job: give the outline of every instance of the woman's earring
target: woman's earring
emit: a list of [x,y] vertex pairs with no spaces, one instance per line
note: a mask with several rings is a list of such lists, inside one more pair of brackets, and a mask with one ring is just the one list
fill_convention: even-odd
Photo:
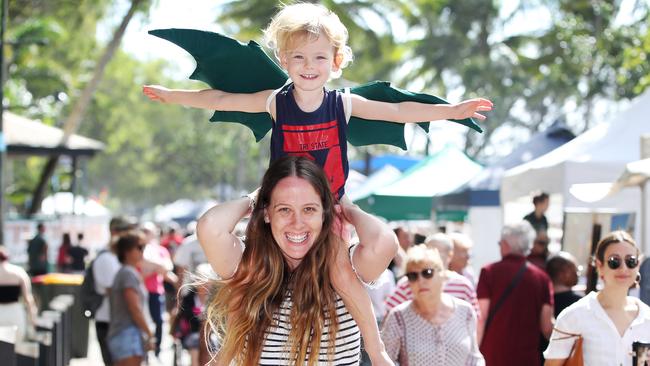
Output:
[[641,281],[641,276],[640,272],[637,272],[637,274],[635,282],[638,287]]
[[269,222],[270,224],[270,221],[269,217],[265,215],[264,218],[264,222],[268,224]]

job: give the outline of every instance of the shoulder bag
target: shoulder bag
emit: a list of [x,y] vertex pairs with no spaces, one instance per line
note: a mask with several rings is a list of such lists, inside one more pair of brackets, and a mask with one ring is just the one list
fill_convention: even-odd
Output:
[[527,266],[527,261],[524,261],[523,265],[520,268],[509,285],[504,291],[498,300],[495,305],[489,313],[484,326],[483,335],[487,334],[488,328],[495,315],[504,302],[521,280],[522,279]]
[[399,366],[408,366],[408,357],[406,343],[406,328],[405,323],[400,312],[398,311],[394,312],[399,327],[401,331],[402,335],[400,338],[400,348],[399,352],[398,361]]
[[571,338],[575,338],[575,341],[573,345],[570,353],[568,357],[564,362],[564,366],[584,366],[583,351],[582,352],[583,337],[579,334],[575,334],[567,332],[554,328],[554,332],[555,331],[565,336],[557,338],[550,340],[562,340]]

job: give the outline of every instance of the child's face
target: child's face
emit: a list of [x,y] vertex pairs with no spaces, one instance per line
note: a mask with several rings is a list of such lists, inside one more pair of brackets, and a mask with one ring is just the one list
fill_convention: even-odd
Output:
[[321,89],[329,79],[332,72],[339,70],[335,59],[335,48],[326,36],[320,36],[314,40],[303,37],[295,41],[295,47],[282,53],[280,57],[281,64],[297,87],[304,90],[314,90]]

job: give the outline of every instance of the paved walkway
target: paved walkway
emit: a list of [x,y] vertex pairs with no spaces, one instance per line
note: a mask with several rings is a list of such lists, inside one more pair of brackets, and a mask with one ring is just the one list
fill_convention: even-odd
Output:
[[[90,321],[88,353],[86,358],[80,358],[72,359],[69,366],[98,366],[103,365],[100,348],[95,333],[94,322]],[[167,323],[166,322],[163,331],[163,340],[162,340],[160,357],[156,358],[152,352],[149,352],[149,366],[173,366],[173,357],[172,338],[169,334]],[[185,352],[183,356],[181,366],[190,365],[189,355]]]

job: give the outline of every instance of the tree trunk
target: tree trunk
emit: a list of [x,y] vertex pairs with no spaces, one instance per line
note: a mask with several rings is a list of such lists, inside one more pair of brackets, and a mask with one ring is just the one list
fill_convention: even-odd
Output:
[[[103,76],[106,67],[108,63],[113,57],[119,46],[128,25],[136,11],[142,0],[132,0],[130,8],[124,17],[121,23],[114,33],[96,67],[91,80],[84,89],[80,97],[74,105],[70,113],[63,126],[63,135],[59,144],[63,146],[67,145],[69,139],[78,129],[86,109]],[[39,210],[47,188],[47,183],[51,178],[58,163],[59,155],[52,155],[48,160],[41,173],[40,179],[33,194],[32,201],[27,213],[28,218],[32,216]]]

